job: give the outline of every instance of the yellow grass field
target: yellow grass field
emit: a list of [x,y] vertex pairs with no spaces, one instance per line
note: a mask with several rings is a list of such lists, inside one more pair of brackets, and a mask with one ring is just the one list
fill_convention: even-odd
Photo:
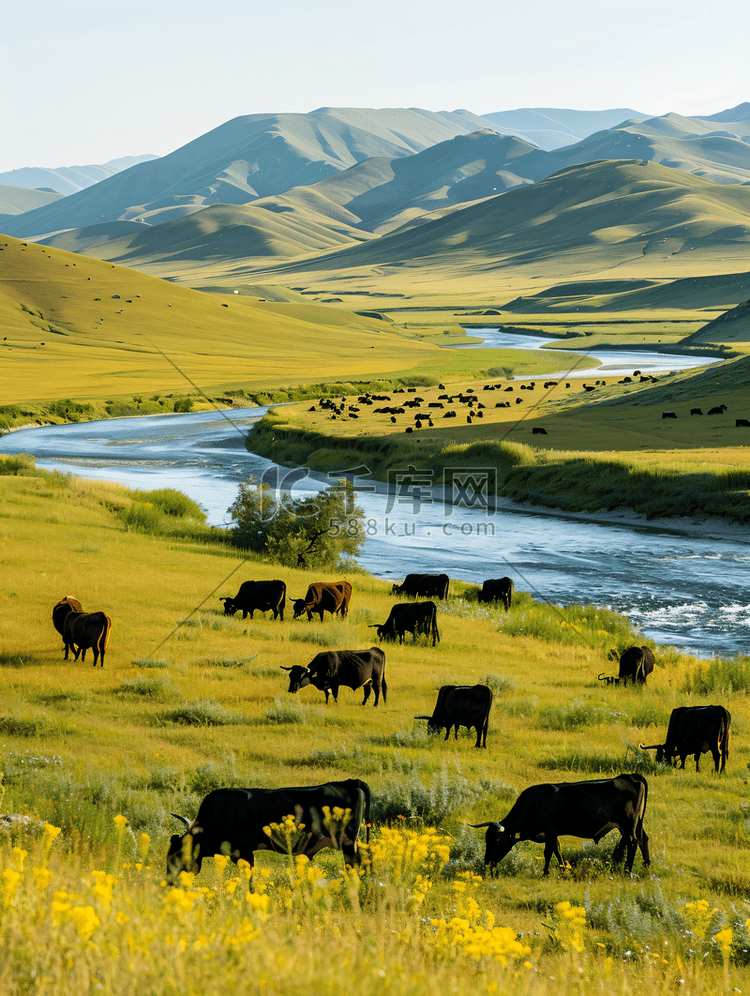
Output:
[[[596,674],[613,670],[605,651],[637,639],[622,619],[594,609],[537,607],[521,592],[512,611],[477,605],[474,587],[454,582],[448,603],[439,607],[440,644],[386,645],[387,702],[375,709],[344,687],[337,706],[310,687],[291,697],[280,665],[305,664],[324,648],[367,647],[394,600],[386,584],[359,573],[348,575],[355,589],[348,618],[314,623],[286,619],[223,617],[218,599],[249,579],[282,577],[292,600],[319,576],[245,559],[186,521],[184,535],[150,536],[128,530],[118,512],[130,504],[129,492],[116,486],[21,470],[17,476],[0,476],[5,589],[0,624],[3,809],[50,825],[0,835],[0,920],[6,953],[0,973],[3,992],[77,994],[94,986],[104,993],[245,992],[333,992],[357,974],[361,992],[427,993],[474,985],[487,992],[598,993],[713,993],[747,986],[750,850],[747,815],[748,663],[726,665],[739,690],[716,685],[708,695],[684,691],[709,682],[719,666],[656,648],[657,666],[646,688],[605,688]],[[374,793],[371,857],[359,877],[342,877],[340,855],[325,850],[312,866],[261,852],[249,900],[241,872],[209,860],[198,878],[165,889],[163,863],[175,812],[192,818],[204,793],[221,785],[268,787],[364,777]],[[598,846],[564,837],[563,852],[571,867],[541,879],[541,845],[518,844],[492,878],[484,874],[482,833],[465,824],[503,818],[521,789],[540,782],[605,777],[636,769],[649,779],[645,827],[651,839],[651,870],[637,856],[633,879],[609,868],[610,837]],[[699,774],[657,766],[634,745],[658,742],[675,705],[719,702],[731,710],[733,738],[726,774],[717,776],[705,755]],[[429,736],[414,716],[430,711],[439,685],[478,682],[495,689],[487,751],[477,750],[464,730],[457,741]],[[113,628],[104,668],[63,660],[61,642],[51,623],[51,607],[67,593],[112,616]]]

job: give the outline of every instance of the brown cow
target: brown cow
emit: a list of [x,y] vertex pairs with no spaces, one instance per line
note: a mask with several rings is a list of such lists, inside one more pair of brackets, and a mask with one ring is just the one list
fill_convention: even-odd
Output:
[[318,582],[310,585],[304,599],[296,599],[293,604],[293,618],[299,618],[306,610],[308,621],[312,620],[312,612],[318,613],[322,623],[324,611],[346,617],[352,592],[352,586],[348,581],[330,583]]

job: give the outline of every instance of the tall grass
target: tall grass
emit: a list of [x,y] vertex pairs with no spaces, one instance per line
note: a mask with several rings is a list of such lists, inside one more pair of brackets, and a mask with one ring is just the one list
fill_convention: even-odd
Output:
[[747,694],[750,690],[750,658],[743,656],[732,659],[722,659],[711,661],[702,661],[694,665],[685,675],[682,690],[690,694],[706,695],[713,694],[742,693]]

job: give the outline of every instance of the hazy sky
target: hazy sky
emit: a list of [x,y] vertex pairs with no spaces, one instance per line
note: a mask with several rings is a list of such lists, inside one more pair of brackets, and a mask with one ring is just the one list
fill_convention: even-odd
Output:
[[644,113],[710,114],[750,99],[750,73],[747,46],[750,35],[750,5],[744,0],[635,0],[625,3],[597,0],[481,0],[458,2],[410,0],[228,0],[215,4],[194,0],[4,0],[0,41],[0,171],[26,166],[56,166],[97,163],[128,154],[165,154],[236,115],[262,112],[309,111],[321,106],[421,107],[436,111],[466,108],[479,114],[521,107],[631,108]]

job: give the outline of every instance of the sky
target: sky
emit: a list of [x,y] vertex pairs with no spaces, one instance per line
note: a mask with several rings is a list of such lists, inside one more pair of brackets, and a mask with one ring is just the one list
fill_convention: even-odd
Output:
[[4,0],[0,42],[0,172],[28,166],[53,167],[102,163],[125,155],[166,154],[235,116],[263,112],[307,112],[323,106],[420,107],[435,111],[464,108],[480,114],[523,107],[549,107],[582,109],[631,108],[646,115],[715,113],[750,99],[750,61],[747,57],[750,5],[744,0],[631,0],[627,3],[596,0],[474,0],[470,3],[441,0],[265,0],[223,0],[220,5],[190,0]]

